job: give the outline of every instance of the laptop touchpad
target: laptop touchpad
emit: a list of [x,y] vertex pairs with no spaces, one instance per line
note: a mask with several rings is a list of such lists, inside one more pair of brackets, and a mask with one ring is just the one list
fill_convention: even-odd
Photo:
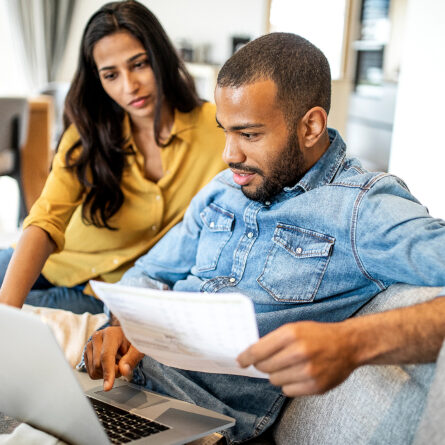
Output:
[[126,385],[115,387],[109,391],[97,391],[95,393],[103,398],[122,404],[126,405],[127,408],[143,408],[153,406],[168,401],[164,398]]

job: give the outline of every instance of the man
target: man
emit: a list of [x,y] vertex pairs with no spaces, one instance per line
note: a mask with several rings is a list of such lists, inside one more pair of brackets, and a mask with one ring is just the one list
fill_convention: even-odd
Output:
[[[434,286],[445,286],[445,222],[431,218],[400,180],[388,174],[366,172],[356,160],[345,159],[345,143],[336,131],[326,129],[330,103],[330,68],[323,54],[309,42],[293,34],[274,33],[264,36],[246,45],[228,60],[219,73],[215,94],[218,123],[226,132],[226,145],[223,157],[230,169],[219,175],[194,198],[182,222],[171,231],[123,277],[122,284],[142,286],[156,284],[180,291],[223,292],[243,292],[254,301],[261,340],[239,357],[242,367],[252,364],[269,373],[271,381],[235,376],[198,373],[168,368],[141,354],[128,343],[119,327],[112,327],[96,333],[87,347],[85,358],[89,375],[94,378],[104,377],[106,391],[112,387],[115,375],[132,375],[135,383],[227,413],[237,419],[237,426],[225,433],[229,442],[247,440],[260,434],[274,422],[284,402],[281,389],[290,396],[325,391],[345,379],[356,366],[369,361],[409,360],[399,347],[420,334],[414,326],[400,328],[400,320],[415,320],[413,312],[399,314],[389,320],[377,318],[360,323],[331,323],[347,319],[375,295],[395,282]],[[422,306],[430,336],[423,354],[411,355],[417,359],[433,360],[445,335],[436,312],[445,313],[445,299],[440,298],[431,305]],[[383,348],[373,334],[374,343],[365,341],[375,329],[387,325],[399,332]]]

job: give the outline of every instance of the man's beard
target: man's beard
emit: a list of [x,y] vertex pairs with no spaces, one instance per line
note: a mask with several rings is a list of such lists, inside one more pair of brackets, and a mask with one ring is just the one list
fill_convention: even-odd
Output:
[[273,197],[277,195],[286,187],[295,185],[305,174],[304,162],[304,158],[300,149],[296,132],[292,132],[287,140],[286,145],[279,158],[275,160],[271,166],[269,175],[266,177],[262,170],[251,167],[244,167],[242,163],[230,163],[228,167],[240,169],[248,173],[256,173],[263,178],[263,183],[254,190],[247,190],[245,185],[240,188],[246,197],[255,201],[263,202],[270,201]]

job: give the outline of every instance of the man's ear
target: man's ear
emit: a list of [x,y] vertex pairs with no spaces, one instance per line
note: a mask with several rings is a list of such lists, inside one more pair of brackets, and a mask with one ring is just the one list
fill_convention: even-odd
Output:
[[300,146],[307,148],[311,148],[317,145],[317,144],[325,133],[327,126],[327,112],[321,107],[317,106],[310,109],[300,120],[299,124]]

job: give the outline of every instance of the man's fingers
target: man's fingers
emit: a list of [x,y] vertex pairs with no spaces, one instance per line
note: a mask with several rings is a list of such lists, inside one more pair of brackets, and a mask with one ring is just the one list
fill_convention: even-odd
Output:
[[127,352],[121,359],[119,362],[119,370],[121,374],[127,377],[131,377],[134,369],[140,361],[144,356],[144,354],[140,353],[137,349],[132,346],[130,346]]
[[291,324],[285,325],[271,332],[263,337],[256,343],[248,348],[238,356],[237,360],[241,367],[247,367],[253,364],[254,365],[268,358],[287,345],[291,341],[295,340],[295,334]]
[[269,380],[273,385],[282,387],[283,392],[288,396],[293,397],[304,395],[321,394],[331,389],[341,383],[350,375],[351,369],[335,366],[335,363],[322,364],[311,361],[305,361],[298,364],[283,368],[275,372],[269,373]]
[[112,327],[104,330],[103,335],[102,347],[101,349],[100,360],[104,381],[104,390],[106,391],[110,390],[113,386],[116,375],[119,371],[116,362],[116,357],[123,340],[123,335],[121,329],[116,327]]
[[319,390],[315,382],[311,380],[307,380],[307,381],[289,384],[282,387],[282,392],[288,397],[295,397],[309,395],[320,394],[324,392]]
[[289,367],[302,364],[306,362],[308,358],[301,344],[297,343],[291,343],[274,354],[261,361],[255,362],[255,367],[259,370],[268,374],[289,368]]
[[92,378],[91,374],[91,370],[90,366],[91,358],[88,358],[91,356],[91,352],[92,348],[91,341],[89,341],[86,346],[84,354],[84,361],[86,369],[90,377]]
[[[289,397],[294,397],[308,395],[322,394],[333,388],[345,380],[346,376],[336,376],[332,377],[324,375],[312,376],[308,373],[302,372],[295,378],[289,378],[289,374],[280,371],[281,376],[274,375],[270,376],[270,381],[285,382],[285,383],[276,384],[276,386],[281,386],[284,394]],[[291,373],[291,369],[287,370]]]
[[91,348],[91,357],[89,357],[90,361],[89,361],[93,369],[93,371],[98,377],[95,378],[102,378],[101,350],[102,352],[102,331],[97,331],[92,335]]
[[269,375],[269,379],[272,385],[281,387],[284,394],[289,397],[294,397],[304,395],[309,395],[323,393],[328,389],[322,381],[317,376],[312,374],[313,371],[308,363],[304,363],[282,369]]
[[[100,365],[98,369],[98,367],[94,365],[94,358],[95,350],[97,353],[97,349],[95,348],[95,344],[98,340],[96,335],[96,341],[93,336],[92,340],[88,342],[86,348],[84,356],[85,365],[90,378],[95,379],[102,378],[102,370]],[[99,343],[102,344],[101,338]]]
[[282,387],[291,383],[301,383],[315,378],[309,363],[300,363],[302,364],[293,365],[276,371],[269,374],[269,380],[273,385]]

